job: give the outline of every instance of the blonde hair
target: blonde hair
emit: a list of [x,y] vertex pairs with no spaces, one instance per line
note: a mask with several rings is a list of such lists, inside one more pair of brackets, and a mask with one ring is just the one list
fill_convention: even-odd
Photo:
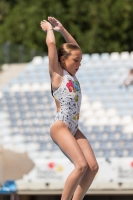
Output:
[[72,51],[77,50],[81,50],[80,47],[72,43],[65,43],[63,44],[59,47],[59,48],[57,52],[58,54],[58,60],[60,63],[60,57],[63,56],[66,58],[68,58],[70,56]]

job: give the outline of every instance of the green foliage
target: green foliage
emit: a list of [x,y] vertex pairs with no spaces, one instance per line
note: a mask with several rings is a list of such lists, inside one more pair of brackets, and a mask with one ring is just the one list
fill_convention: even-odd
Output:
[[[66,28],[75,38],[78,42],[82,49],[84,53],[102,52],[123,51],[132,51],[133,47],[133,25],[132,21],[133,17],[133,0],[83,0],[85,1],[77,0],[66,0],[68,1],[60,0],[43,0],[39,1],[31,0],[1,0],[0,5],[0,45],[8,41],[11,43],[20,44],[32,49],[33,48],[42,51],[46,52],[47,48],[45,42],[45,33],[41,30],[40,25],[40,21],[47,18],[49,16],[53,16],[60,20]],[[59,33],[55,33],[57,44],[58,47],[64,41]]]
[[9,14],[10,8],[9,4],[5,1],[3,0],[1,0],[0,5],[0,23],[1,25],[4,21],[5,17]]

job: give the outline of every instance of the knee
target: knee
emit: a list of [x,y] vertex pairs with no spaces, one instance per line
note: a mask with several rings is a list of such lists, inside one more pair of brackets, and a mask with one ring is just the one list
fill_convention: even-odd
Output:
[[97,173],[99,169],[99,167],[98,163],[94,163],[91,167],[90,165],[90,169],[94,174],[98,174]]
[[78,171],[82,174],[83,174],[87,171],[88,167],[88,166],[87,162],[82,162],[76,167]]

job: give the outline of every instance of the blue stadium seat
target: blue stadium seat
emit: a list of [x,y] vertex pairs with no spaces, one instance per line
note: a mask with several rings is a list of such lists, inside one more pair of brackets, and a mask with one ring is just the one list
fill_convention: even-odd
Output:
[[[51,154],[47,152],[54,152],[50,155],[60,157],[59,148],[51,140],[49,131],[49,127],[55,115],[56,110],[53,98],[49,89],[42,91],[42,87],[36,91],[28,91],[24,92],[20,91],[16,92],[11,91],[12,85],[19,84],[22,86],[26,83],[34,84],[35,83],[50,83],[50,79],[48,71],[43,64],[39,64],[39,67],[35,67],[32,62],[27,65],[25,70],[17,77],[13,78],[11,82],[2,88],[3,96],[0,100],[0,112],[3,111],[7,113],[6,121],[7,120],[12,124],[6,127],[10,129],[10,135],[15,137],[19,134],[25,138],[24,142],[27,146],[31,141],[32,145],[28,147],[28,152],[30,152],[34,146],[37,152],[41,152],[40,155],[44,155],[47,157]],[[96,54],[88,55],[90,54],[83,55],[82,66],[78,72],[77,76],[82,86],[82,93],[88,97],[89,104],[100,100],[105,113],[104,117],[111,118],[107,114],[110,108],[115,108],[117,117],[123,117],[127,114],[133,116],[133,87],[126,88],[124,87],[119,87],[118,80],[122,75],[124,73],[128,72],[127,63],[130,63],[130,60],[126,61],[121,60],[121,55],[116,53],[111,55],[108,53]],[[121,124],[110,124],[110,120],[105,124],[97,124],[92,126],[84,124],[86,123],[81,118],[79,126],[81,130],[90,142],[97,157],[120,157],[133,156],[132,146],[133,134],[127,134],[121,119]],[[94,111],[92,117],[96,118],[96,110],[92,107],[90,108]],[[47,56],[44,60],[45,65],[49,64]],[[39,147],[37,150],[37,144]]]

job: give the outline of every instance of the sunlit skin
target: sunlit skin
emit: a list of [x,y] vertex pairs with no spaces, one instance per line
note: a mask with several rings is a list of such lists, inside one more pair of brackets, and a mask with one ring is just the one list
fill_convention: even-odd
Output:
[[61,58],[61,67],[67,71],[73,76],[75,75],[81,65],[82,53],[80,50],[76,50],[72,51],[70,56],[67,58],[66,59],[63,55]]
[[[58,120],[51,125],[50,131],[50,135],[53,141],[57,144],[64,154],[70,159],[74,166],[74,170],[70,173],[65,182],[61,197],[61,200],[82,200],[91,184],[98,170],[98,164],[90,144],[89,142],[82,132],[78,128],[77,132],[73,136],[66,124],[62,120]],[[48,21],[44,20],[40,23],[42,30],[46,32],[46,43],[48,48],[49,64],[49,71],[51,79],[51,83],[53,91],[57,90],[61,86],[63,78],[63,69],[65,69],[70,75],[74,76],[78,70],[81,65],[82,53],[78,44],[72,36],[63,26],[58,20],[51,16],[48,17]],[[76,50],[68,49],[67,52],[71,54],[67,58],[64,56],[60,56],[60,62],[59,64],[54,31],[58,32],[62,35],[66,42],[66,43],[70,43],[75,45],[78,47],[74,49]],[[60,102],[56,101],[57,111],[58,113],[60,110]],[[76,103],[79,99],[75,99]],[[75,118],[79,118],[78,114]],[[65,55],[67,54],[62,54]]]

